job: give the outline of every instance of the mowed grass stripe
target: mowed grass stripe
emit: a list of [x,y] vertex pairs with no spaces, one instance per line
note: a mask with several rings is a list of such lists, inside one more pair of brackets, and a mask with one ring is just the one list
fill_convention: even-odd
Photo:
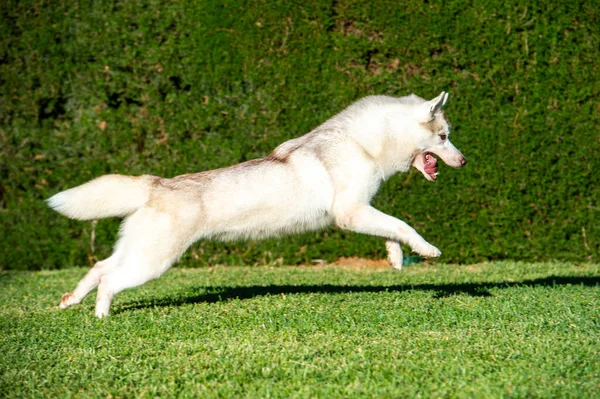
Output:
[[152,396],[207,397],[388,397],[411,396],[434,397],[592,397],[598,394],[600,369],[598,358],[600,318],[598,309],[600,266],[592,264],[539,263],[535,264],[505,262],[463,266],[441,265],[416,265],[399,272],[384,268],[298,267],[218,267],[198,269],[174,269],[159,280],[117,296],[111,318],[99,321],[93,315],[93,298],[87,298],[82,305],[61,312],[56,308],[60,294],[72,288],[86,271],[82,269],[42,272],[3,272],[0,276],[0,390],[5,397],[148,397]]

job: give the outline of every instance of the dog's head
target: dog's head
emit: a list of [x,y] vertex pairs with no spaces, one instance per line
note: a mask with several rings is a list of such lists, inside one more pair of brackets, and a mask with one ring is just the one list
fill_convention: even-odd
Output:
[[436,156],[440,158],[448,165],[455,168],[463,167],[467,162],[466,158],[462,154],[450,141],[450,130],[448,122],[445,117],[442,108],[448,100],[448,93],[442,92],[439,96],[429,101],[416,105],[417,109],[416,115],[418,119],[418,123],[413,134],[414,134],[416,150],[412,165],[424,174],[423,175],[430,181],[435,181],[437,177],[438,166]]

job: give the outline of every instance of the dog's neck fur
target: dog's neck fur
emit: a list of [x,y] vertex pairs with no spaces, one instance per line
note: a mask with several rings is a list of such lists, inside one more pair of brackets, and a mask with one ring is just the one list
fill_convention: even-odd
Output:
[[[378,169],[383,180],[387,179],[397,172],[404,172],[408,171],[415,155],[418,151],[415,143],[406,140],[402,141],[397,137],[410,137],[410,135],[402,135],[394,134],[394,130],[410,129],[410,119],[408,110],[416,99],[412,97],[402,98],[396,98],[384,96],[369,96],[352,105],[324,124],[321,128],[328,129],[334,129],[347,132],[354,141],[372,158]],[[399,158],[402,153],[412,155]]]

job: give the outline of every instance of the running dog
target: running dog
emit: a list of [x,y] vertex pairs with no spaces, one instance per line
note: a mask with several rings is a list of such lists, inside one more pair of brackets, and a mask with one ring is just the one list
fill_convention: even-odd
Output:
[[429,243],[407,224],[370,206],[370,202],[382,182],[398,172],[407,172],[412,165],[431,181],[436,181],[438,168],[436,156],[452,167],[459,168],[466,164],[466,159],[450,141],[449,125],[442,111],[449,95],[443,92],[429,102],[415,95],[398,98],[383,96],[365,97],[305,135],[282,143],[269,156],[220,169],[166,178],[148,175],[139,176],[105,175],[79,186],[59,193],[48,199],[49,206],[65,216],[82,221],[108,217],[124,217],[114,252],[107,259],[97,262],[72,292],[63,295],[60,302],[62,309],[78,303],[94,288],[98,288],[95,315],[101,318],[109,314],[110,304],[115,294],[157,278],[169,269],[191,244],[201,239],[233,240],[238,239],[258,239],[325,228],[332,223],[343,229],[385,238],[389,263],[399,270],[402,266],[401,242],[406,244],[423,257],[438,257],[441,251]]

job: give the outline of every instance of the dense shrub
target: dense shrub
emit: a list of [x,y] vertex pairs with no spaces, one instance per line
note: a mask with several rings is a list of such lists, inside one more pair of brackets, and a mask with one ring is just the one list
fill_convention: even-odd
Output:
[[[373,204],[409,223],[443,251],[442,262],[471,262],[489,259],[530,259],[598,260],[600,237],[598,202],[599,109],[600,9],[588,1],[351,1],[140,1],[3,1],[0,28],[0,269],[47,269],[89,263],[108,254],[116,234],[118,220],[100,220],[92,236],[92,224],[70,221],[46,208],[44,198],[104,173],[174,175],[215,168],[265,155],[281,141],[305,133],[362,96],[372,94],[435,96],[444,89],[451,94],[446,112],[454,127],[453,141],[471,161],[465,169],[455,170],[442,166],[438,183],[428,183],[416,172],[397,176],[385,183]],[[346,256],[382,257],[384,252],[383,240],[333,230],[255,243],[198,243],[184,256],[183,265],[279,262],[295,263]]]

